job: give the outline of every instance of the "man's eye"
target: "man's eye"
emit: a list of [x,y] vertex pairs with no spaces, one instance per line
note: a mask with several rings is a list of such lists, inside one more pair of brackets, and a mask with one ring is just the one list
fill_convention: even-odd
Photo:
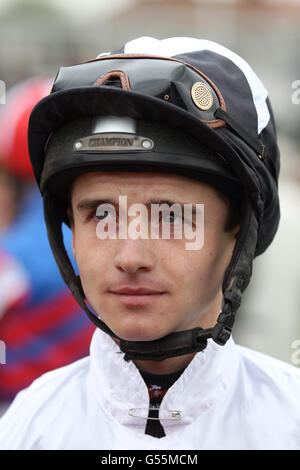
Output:
[[109,212],[105,210],[106,211],[96,211],[96,215],[95,215],[97,220],[102,220],[106,218],[108,216]]
[[103,203],[98,206],[95,212],[95,219],[99,221],[113,220],[116,220],[117,216],[115,207],[112,205],[108,203]]
[[161,214],[161,219],[163,222],[170,223],[175,224],[173,223],[178,223],[182,221],[182,217],[177,214],[176,214],[173,212],[167,212]]

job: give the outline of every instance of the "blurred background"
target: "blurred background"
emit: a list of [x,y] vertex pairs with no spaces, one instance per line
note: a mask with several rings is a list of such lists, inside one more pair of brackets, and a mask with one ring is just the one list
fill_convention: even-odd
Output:
[[[172,36],[191,36],[219,42],[239,54],[249,62],[268,89],[277,122],[279,143],[282,155],[281,172],[279,188],[281,199],[282,216],[279,230],[272,245],[267,252],[255,260],[253,278],[245,294],[234,331],[234,338],[238,343],[258,350],[298,366],[300,361],[295,360],[295,348],[300,339],[300,249],[300,51],[300,0],[115,0],[110,2],[103,0],[0,0],[0,78],[5,84],[7,90],[28,78],[44,76],[54,78],[60,66],[74,64],[94,57],[102,52],[118,49],[126,42],[139,36],[153,36],[160,39]],[[9,401],[17,388],[12,388],[5,398]],[[0,365],[0,370],[9,369],[8,359],[6,364]],[[34,368],[28,380],[38,373]],[[46,369],[57,365],[52,362]]]

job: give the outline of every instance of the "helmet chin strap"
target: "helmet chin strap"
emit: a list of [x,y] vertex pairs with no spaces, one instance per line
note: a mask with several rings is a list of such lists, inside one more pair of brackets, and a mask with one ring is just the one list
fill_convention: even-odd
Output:
[[239,233],[230,263],[225,273],[223,284],[223,305],[215,326],[207,329],[198,328],[172,333],[162,338],[151,341],[127,341],[119,337],[101,320],[90,311],[85,302],[85,298],[80,279],[75,273],[63,242],[62,223],[65,218],[65,212],[61,209],[61,205],[49,192],[44,195],[44,210],[49,242],[61,274],[78,303],[87,314],[90,320],[99,328],[111,336],[120,340],[120,349],[125,353],[124,357],[125,361],[134,360],[143,360],[162,361],[169,358],[202,351],[206,348],[208,339],[212,338],[217,344],[224,345],[230,337],[236,312],[241,302],[242,293],[249,283],[252,271],[252,261],[254,257],[257,235],[257,221],[249,201],[245,201],[242,210],[241,228]]
[[162,361],[168,358],[179,356],[200,351],[206,348],[207,344],[207,340],[211,335],[212,329],[203,330],[202,328],[195,328],[190,330],[177,332],[172,333],[162,338],[151,341],[127,341],[119,337],[101,320],[97,317],[87,308],[82,295],[78,291],[77,286],[72,286],[72,292],[77,301],[85,311],[92,322],[99,328],[111,336],[119,340],[119,344],[121,351],[125,353],[124,358],[126,361],[135,360],[143,360]]
[[128,341],[119,337],[101,320],[90,311],[84,300],[84,295],[80,280],[77,276],[77,282],[69,285],[70,290],[77,301],[87,314],[89,318],[95,325],[106,333],[119,340],[120,349],[125,353],[124,358],[126,361],[133,360],[143,360],[162,361],[168,358],[179,356],[200,351],[206,348],[207,344],[207,339],[211,337],[212,329],[203,329],[199,327],[189,330],[172,333],[162,338],[151,341]]
[[[90,320],[99,328],[111,336],[119,340],[120,349],[125,353],[124,358],[126,361],[135,360],[141,360],[162,361],[169,358],[180,356],[201,351],[206,348],[208,339],[212,338],[219,344],[224,345],[229,338],[231,333],[231,327],[227,317],[231,316],[238,307],[241,301],[233,303],[233,297],[240,300],[241,294],[237,296],[236,283],[235,281],[235,296],[226,293],[226,297],[222,311],[219,316],[217,324],[212,328],[203,329],[199,327],[184,331],[174,332],[162,338],[151,341],[128,341],[119,337],[101,320],[92,313],[88,308],[84,300],[84,294],[78,289],[79,278],[78,283],[70,285],[70,288],[77,301],[87,314]],[[220,318],[223,322],[218,322]]]

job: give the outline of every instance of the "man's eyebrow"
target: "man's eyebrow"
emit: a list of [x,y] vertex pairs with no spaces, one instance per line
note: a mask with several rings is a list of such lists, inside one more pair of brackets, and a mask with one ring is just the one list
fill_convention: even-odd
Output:
[[180,201],[176,201],[168,199],[154,198],[152,198],[144,205],[149,206],[152,204],[160,204],[158,205],[164,204],[168,204],[166,205],[171,206],[174,204],[178,204],[181,206],[183,206],[184,203]]
[[157,204],[161,205],[162,204],[167,204],[170,208],[173,204],[178,205],[181,207],[182,213],[184,210],[184,206],[187,205],[191,205],[192,207],[192,214],[195,215],[196,213],[196,208],[194,203],[189,203],[178,201],[171,200],[167,199],[154,198],[147,202],[146,206],[148,207],[152,204]]
[[[92,210],[96,209],[99,205],[104,204],[110,204],[115,206],[119,203],[116,199],[102,198],[104,199],[94,198],[89,198],[81,200],[77,205],[76,208],[79,211],[83,211]],[[161,205],[164,204],[168,205],[170,207],[176,204],[180,206],[183,211],[183,209],[185,204],[188,204],[180,201],[176,201],[168,199],[156,198],[152,198],[146,202],[145,205],[148,209],[153,204]],[[193,203],[192,212],[195,213],[195,208]]]
[[115,205],[116,203],[117,202],[113,199],[107,199],[109,198],[101,199],[91,199],[87,198],[82,200],[76,205],[76,209],[79,211],[83,211],[96,209],[99,205],[104,204],[108,204]]

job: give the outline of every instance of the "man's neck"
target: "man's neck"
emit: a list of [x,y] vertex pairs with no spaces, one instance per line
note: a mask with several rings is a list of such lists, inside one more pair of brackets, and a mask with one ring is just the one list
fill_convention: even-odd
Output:
[[192,353],[181,356],[169,358],[162,361],[138,360],[133,361],[138,369],[141,371],[146,372],[151,374],[160,375],[170,374],[178,371],[187,367],[192,360],[196,353]]

